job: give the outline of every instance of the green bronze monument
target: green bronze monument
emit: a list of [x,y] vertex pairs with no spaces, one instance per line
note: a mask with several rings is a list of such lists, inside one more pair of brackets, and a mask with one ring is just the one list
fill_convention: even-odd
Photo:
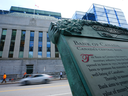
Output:
[[50,25],[48,33],[51,41],[55,44],[56,44],[60,53],[61,57],[67,76],[73,96],[128,96],[128,30],[123,28],[107,24],[105,24],[93,21],[79,20],[61,20]]

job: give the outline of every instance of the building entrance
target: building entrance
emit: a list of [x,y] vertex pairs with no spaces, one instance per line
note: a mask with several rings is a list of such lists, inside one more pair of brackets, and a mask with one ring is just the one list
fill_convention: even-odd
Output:
[[33,65],[26,65],[26,70],[27,74],[32,74],[33,72]]

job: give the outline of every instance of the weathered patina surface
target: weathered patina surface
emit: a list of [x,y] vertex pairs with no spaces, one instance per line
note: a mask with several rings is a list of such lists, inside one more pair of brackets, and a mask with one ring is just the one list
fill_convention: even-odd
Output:
[[51,41],[55,44],[56,44],[60,53],[61,57],[67,76],[71,89],[73,96],[119,96],[124,95],[122,96],[127,96],[128,92],[127,93],[128,87],[127,79],[128,77],[128,55],[125,53],[128,53],[128,30],[123,28],[111,25],[92,21],[80,20],[62,20],[55,23],[51,23],[48,33]]
[[[81,20],[62,20],[60,21],[52,23],[54,22],[52,22],[49,29],[49,33],[50,32],[53,34],[49,34],[51,40],[54,44],[57,43],[58,39],[60,34],[65,35],[70,35],[85,36],[99,37],[103,36],[101,37],[108,37],[106,38],[110,37],[115,38],[120,40],[121,39],[128,39],[128,30],[124,28],[115,26],[110,24],[106,24],[93,21]],[[87,32],[88,33],[84,32],[87,30],[86,27],[92,27],[87,29],[90,29],[89,33]],[[95,32],[95,36],[94,34],[93,36],[94,31],[93,33],[92,31],[96,30]],[[89,34],[90,32],[91,34]],[[102,32],[103,31],[105,32]]]

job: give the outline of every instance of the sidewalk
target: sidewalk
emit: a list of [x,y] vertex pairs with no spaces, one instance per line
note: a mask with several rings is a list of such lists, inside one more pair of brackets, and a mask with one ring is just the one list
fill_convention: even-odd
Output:
[[0,85],[7,84],[12,84],[19,83],[17,82],[21,79],[17,80],[10,80],[9,82],[9,79],[6,79],[6,84],[5,81],[3,84],[2,82],[1,84],[2,80],[0,80]]
[[[0,80],[0,85],[9,84],[15,84],[19,83],[20,80],[11,81],[7,80],[6,84],[5,81],[3,84],[2,82],[1,84],[2,80]],[[59,79],[60,78],[58,78],[54,78],[50,81],[52,81],[60,80],[61,79]],[[62,79],[61,80],[67,80],[67,78],[64,78]]]

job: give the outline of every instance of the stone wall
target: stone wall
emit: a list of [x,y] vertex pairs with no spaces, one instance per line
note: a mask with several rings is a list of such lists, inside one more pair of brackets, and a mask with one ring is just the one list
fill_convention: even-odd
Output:
[[44,60],[40,59],[18,59],[20,60],[14,59],[8,59],[4,60],[0,60],[0,74],[1,76],[5,73],[8,75],[6,76],[11,75],[13,78],[14,76],[12,75],[15,75],[16,76],[17,74],[17,78],[21,78],[23,75],[25,71],[26,73],[26,65],[33,65],[33,74],[36,74],[38,71],[38,74],[42,74],[44,73],[55,76],[58,75],[59,77],[59,72],[62,71],[65,75],[65,72],[61,59],[42,59]]

